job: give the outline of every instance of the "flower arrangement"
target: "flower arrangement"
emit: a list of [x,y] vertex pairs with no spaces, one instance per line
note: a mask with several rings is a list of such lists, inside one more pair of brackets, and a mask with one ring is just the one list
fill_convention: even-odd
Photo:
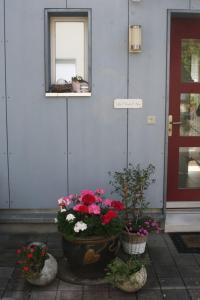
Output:
[[153,232],[160,233],[160,224],[152,218],[148,216],[138,219],[137,223],[133,220],[128,220],[125,225],[125,229],[127,232],[128,233],[135,233],[140,237],[144,237],[149,235],[149,233]]
[[25,277],[30,279],[38,277],[44,265],[45,260],[48,258],[47,249],[47,245],[43,244],[42,243],[38,245],[33,243],[27,246],[22,246],[22,248],[16,250],[16,253],[18,257],[18,259],[17,263],[20,267]]
[[99,188],[94,191],[90,190],[84,190],[77,194],[72,194],[68,196],[58,199],[58,204],[60,208],[57,215],[56,221],[58,224],[58,230],[62,233],[65,238],[73,240],[77,237],[104,236],[110,236],[115,235],[121,232],[123,225],[123,214],[124,206],[122,202],[115,200],[109,199],[105,197],[105,191]]
[[72,81],[84,82],[82,81],[84,81],[82,77],[82,76],[75,75],[77,76],[73,77],[72,76]]

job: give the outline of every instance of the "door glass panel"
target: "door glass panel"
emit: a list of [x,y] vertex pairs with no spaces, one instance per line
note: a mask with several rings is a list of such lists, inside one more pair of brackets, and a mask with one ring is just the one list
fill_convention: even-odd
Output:
[[193,188],[200,188],[200,147],[180,147],[179,150],[179,188],[188,188],[186,189]]
[[180,128],[180,136],[200,136],[200,94],[190,94],[182,93],[180,99],[180,119],[181,123]]
[[182,39],[181,44],[181,81],[184,82],[200,82],[200,39]]

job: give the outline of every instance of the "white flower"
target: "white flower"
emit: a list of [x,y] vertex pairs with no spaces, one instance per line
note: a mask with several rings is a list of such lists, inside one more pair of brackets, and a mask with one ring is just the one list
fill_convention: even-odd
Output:
[[57,223],[58,221],[58,219],[56,218],[54,218],[54,222]]
[[66,209],[62,208],[61,207],[61,211],[60,209],[61,213],[63,212],[66,212]]
[[66,216],[66,220],[70,222],[71,221],[72,221],[76,218],[73,214],[69,214]]
[[78,233],[79,231],[83,231],[87,229],[87,224],[82,221],[80,221],[76,223],[74,227],[74,231]]

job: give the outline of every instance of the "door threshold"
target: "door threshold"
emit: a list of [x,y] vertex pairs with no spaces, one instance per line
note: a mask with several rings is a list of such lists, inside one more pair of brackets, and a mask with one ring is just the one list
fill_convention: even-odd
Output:
[[190,208],[200,208],[200,201],[168,201],[166,202],[166,206],[167,210],[169,208],[187,208],[185,209]]
[[167,209],[166,211],[165,228],[165,232],[199,232],[200,230],[200,209],[198,208],[192,208],[185,209],[181,208],[179,209],[175,208],[177,209]]

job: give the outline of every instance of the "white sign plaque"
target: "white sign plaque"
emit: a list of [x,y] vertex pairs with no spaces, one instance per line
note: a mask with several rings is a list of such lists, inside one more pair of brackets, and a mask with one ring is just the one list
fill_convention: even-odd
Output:
[[114,99],[114,108],[142,108],[143,106],[143,100],[141,99]]

